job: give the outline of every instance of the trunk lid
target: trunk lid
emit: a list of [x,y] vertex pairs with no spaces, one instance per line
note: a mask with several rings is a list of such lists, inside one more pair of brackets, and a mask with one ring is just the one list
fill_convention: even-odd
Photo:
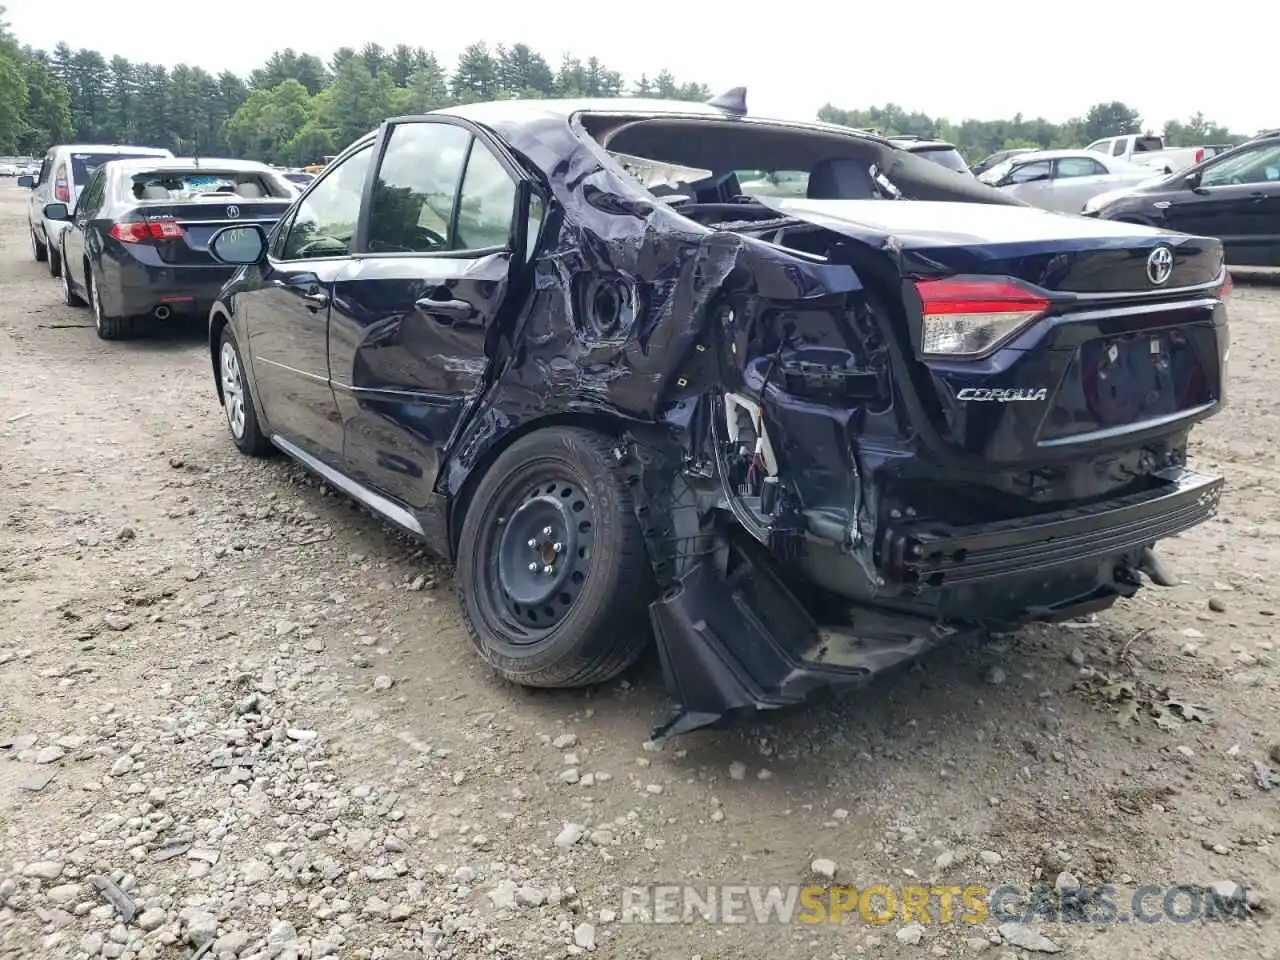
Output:
[[171,230],[162,231],[165,235],[152,237],[151,241],[164,261],[176,265],[212,265],[216,263],[208,249],[208,243],[214,233],[226,226],[256,224],[268,231],[293,202],[284,198],[246,199],[233,195],[211,194],[179,202],[159,200],[153,202],[141,201],[127,219],[156,224],[176,224],[181,230],[180,236],[170,236]]
[[[1223,273],[1222,245],[1216,240],[1181,235],[1133,224],[1087,218],[1028,207],[925,201],[779,199],[763,197],[759,201],[782,214],[868,244],[897,257],[902,277],[971,274],[1010,276],[1050,291],[1080,293],[1159,293],[1212,282]],[[1175,254],[1173,274],[1157,288],[1146,276],[1147,259],[1155,247],[1170,246]]]

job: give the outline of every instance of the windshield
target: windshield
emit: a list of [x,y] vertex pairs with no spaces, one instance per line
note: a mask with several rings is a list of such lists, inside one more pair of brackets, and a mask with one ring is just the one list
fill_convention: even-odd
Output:
[[84,186],[100,166],[107,162],[116,160],[144,158],[155,154],[123,153],[109,153],[99,154],[77,153],[71,155],[71,162],[74,182],[80,187]]
[[968,172],[968,167],[963,158],[954,147],[939,147],[914,150],[912,152],[948,169],[958,172]]
[[1008,158],[989,168],[979,175],[978,179],[983,183],[994,184],[1003,179],[1010,171],[1013,165],[1013,158]]

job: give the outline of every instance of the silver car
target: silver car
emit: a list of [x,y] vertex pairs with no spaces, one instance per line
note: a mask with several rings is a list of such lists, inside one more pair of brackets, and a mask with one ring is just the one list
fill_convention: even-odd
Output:
[[1027,152],[1011,157],[980,174],[979,180],[1007,192],[1028,203],[1044,209],[1067,213],[1081,213],[1086,203],[1096,195],[1136,185],[1162,176],[1151,169],[1083,149]]

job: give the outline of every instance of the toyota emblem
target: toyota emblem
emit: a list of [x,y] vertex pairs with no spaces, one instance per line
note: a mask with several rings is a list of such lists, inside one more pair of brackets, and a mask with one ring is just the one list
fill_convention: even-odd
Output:
[[1160,286],[1168,281],[1173,271],[1174,265],[1174,256],[1172,250],[1167,246],[1159,246],[1152,250],[1147,259],[1146,270],[1148,278],[1153,285]]
[[[240,214],[240,210],[238,206],[234,205],[229,205],[226,209],[226,216],[230,219],[238,218]],[[1150,274],[1150,265],[1147,270]]]

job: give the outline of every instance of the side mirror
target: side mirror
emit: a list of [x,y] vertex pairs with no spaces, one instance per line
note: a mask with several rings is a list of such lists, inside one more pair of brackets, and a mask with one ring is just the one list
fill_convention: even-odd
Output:
[[35,182],[35,177],[29,174],[18,176],[16,183],[19,188],[34,188]]
[[1187,174],[1183,179],[1188,188],[1194,190],[1200,187],[1202,171],[1197,170]]
[[54,202],[44,205],[42,213],[45,219],[53,221],[67,221],[71,220],[72,216],[67,204],[59,202]]
[[264,259],[267,248],[266,236],[263,230],[256,225],[226,227],[216,232],[211,238],[208,245],[209,253],[219,262],[230,265],[246,265],[259,263]]

